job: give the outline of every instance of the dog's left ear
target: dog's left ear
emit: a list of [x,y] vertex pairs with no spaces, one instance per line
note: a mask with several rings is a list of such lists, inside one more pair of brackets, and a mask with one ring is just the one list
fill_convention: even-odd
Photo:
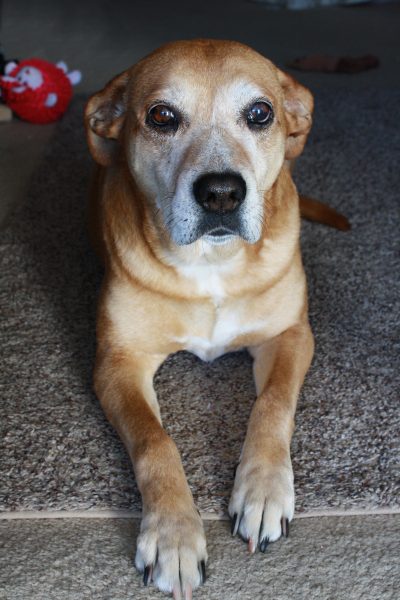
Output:
[[92,96],[87,103],[85,111],[85,121],[88,145],[94,159],[103,166],[107,166],[113,163],[117,158],[120,146],[119,139],[125,117],[127,100],[127,84],[130,72],[126,71],[116,77],[107,84],[104,89]]
[[303,150],[309,132],[312,124],[312,115],[314,103],[312,94],[308,89],[300,84],[292,77],[278,69],[278,78],[283,90],[284,96],[284,106],[287,130],[287,134],[285,158],[288,160],[293,159],[300,155]]

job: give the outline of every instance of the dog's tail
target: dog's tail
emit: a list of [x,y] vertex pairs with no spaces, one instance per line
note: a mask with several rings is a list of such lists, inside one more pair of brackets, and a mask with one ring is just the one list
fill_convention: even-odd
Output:
[[343,231],[347,231],[351,229],[351,225],[346,217],[327,205],[315,199],[308,196],[300,195],[300,210],[301,216],[311,221],[315,221]]

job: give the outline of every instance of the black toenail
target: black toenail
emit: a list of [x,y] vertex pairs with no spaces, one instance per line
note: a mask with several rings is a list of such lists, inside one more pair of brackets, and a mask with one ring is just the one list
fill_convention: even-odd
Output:
[[238,516],[238,514],[236,513],[234,513],[231,523],[231,535],[233,536],[235,533],[236,524]]
[[205,561],[201,561],[200,566],[201,583],[204,584],[206,580],[206,568]]
[[286,537],[287,539],[289,536],[289,520],[284,518],[281,519],[281,524],[282,536]]
[[269,543],[269,539],[267,535],[260,543],[260,551],[264,553],[266,552]]
[[143,581],[144,585],[147,586],[149,582],[151,571],[151,566],[149,565],[147,566],[146,566],[144,570]]

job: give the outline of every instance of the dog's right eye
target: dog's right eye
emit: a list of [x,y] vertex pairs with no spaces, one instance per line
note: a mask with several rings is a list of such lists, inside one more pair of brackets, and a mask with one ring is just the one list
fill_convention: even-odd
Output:
[[147,122],[148,124],[159,128],[176,129],[178,125],[178,120],[173,110],[167,105],[160,104],[152,107],[149,111],[147,117]]

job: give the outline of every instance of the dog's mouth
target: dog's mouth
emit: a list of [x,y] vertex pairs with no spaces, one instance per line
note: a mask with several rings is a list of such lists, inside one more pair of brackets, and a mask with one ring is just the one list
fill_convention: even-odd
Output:
[[218,227],[206,232],[203,237],[206,241],[214,245],[219,245],[224,244],[230,241],[235,237],[238,236],[238,232],[226,227]]
[[220,227],[213,229],[206,234],[215,237],[219,237],[229,235],[235,235],[235,232],[230,229],[226,227]]

